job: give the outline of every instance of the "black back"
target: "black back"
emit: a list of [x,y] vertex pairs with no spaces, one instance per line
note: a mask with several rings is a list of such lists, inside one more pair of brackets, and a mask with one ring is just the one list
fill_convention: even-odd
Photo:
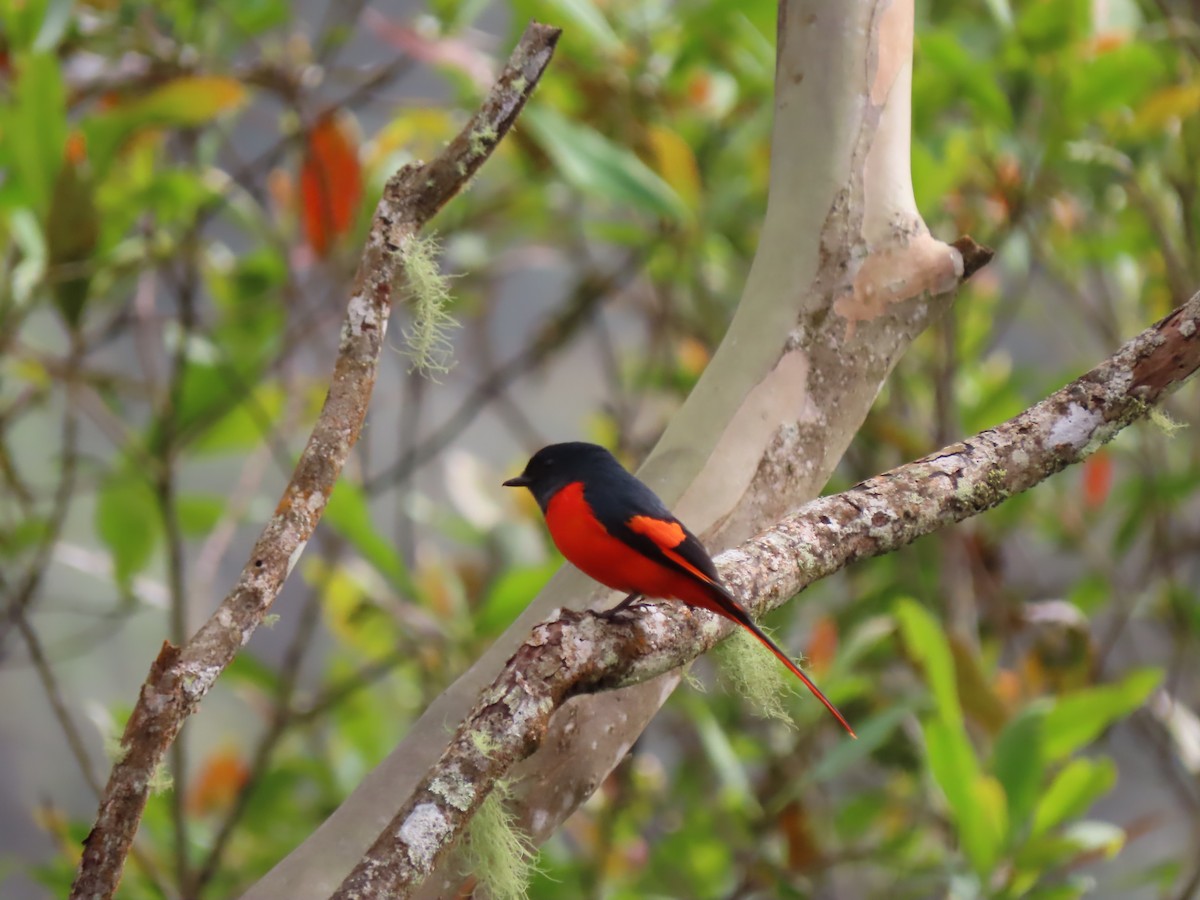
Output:
[[714,586],[723,593],[714,564],[702,544],[670,511],[652,490],[625,469],[607,449],[588,442],[567,442],[544,447],[531,458],[521,476],[544,512],[553,496],[572,482],[584,483],[584,499],[609,533],[648,556],[673,569],[687,571],[666,555],[650,537],[630,529],[628,523],[633,516],[646,516],[681,525],[686,539],[673,550],[714,582]]

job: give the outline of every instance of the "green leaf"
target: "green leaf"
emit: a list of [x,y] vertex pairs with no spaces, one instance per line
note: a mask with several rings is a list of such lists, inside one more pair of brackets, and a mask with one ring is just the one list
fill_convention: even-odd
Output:
[[88,119],[87,130],[89,153],[99,173],[105,172],[116,153],[133,133],[147,127],[197,127],[207,124],[222,114],[236,109],[245,103],[248,95],[245,85],[235,79],[223,76],[187,76],[171,80]]
[[1045,717],[1043,729],[1043,752],[1047,762],[1054,762],[1062,759],[1094,740],[1109,725],[1140,707],[1162,680],[1163,672],[1155,667],[1132,671],[1121,682],[1077,691],[1059,698]]
[[79,324],[89,291],[92,276],[89,264],[99,238],[100,224],[91,178],[87,175],[87,164],[65,158],[56,179],[47,216],[45,232],[49,257],[51,281],[56,302],[66,322],[73,330]]
[[30,549],[37,546],[49,536],[49,524],[45,516],[31,516],[19,520],[9,529],[0,528],[0,557],[15,558]]
[[406,567],[389,539],[380,534],[372,520],[366,496],[361,487],[343,479],[337,482],[324,514],[325,521],[344,538],[381,574],[385,577],[393,588],[411,596],[415,593]]
[[867,759],[884,744],[904,719],[915,711],[913,705],[900,703],[872,716],[856,727],[857,740],[840,741],[822,757],[816,766],[807,771],[803,779],[804,783],[818,783],[832,779]]
[[543,565],[513,568],[506,571],[493,583],[476,616],[476,627],[479,634],[488,637],[498,634],[511,624],[560,567],[561,563],[557,560]]
[[222,676],[228,683],[249,685],[260,690],[268,696],[275,696],[279,691],[280,681],[278,672],[250,653],[243,652],[235,656]]
[[219,0],[223,15],[228,15],[237,28],[249,34],[257,34],[287,22],[289,13],[288,4],[282,0]]
[[595,46],[608,53],[619,51],[623,45],[621,40],[597,5],[590,0],[546,0],[545,5],[555,12],[554,16],[547,15],[547,20],[562,23],[566,35],[571,35],[575,30],[587,36]]
[[12,211],[7,223],[13,240],[20,252],[20,261],[12,271],[11,280],[12,295],[18,307],[24,307],[34,298],[36,289],[41,283],[46,271],[47,251],[43,232],[37,219],[29,208],[19,208]]
[[1008,822],[1004,790],[995,778],[980,773],[974,753],[963,729],[936,718],[923,726],[930,770],[946,798],[957,826],[963,850],[976,872],[983,876],[990,875],[1000,854],[1008,829]]
[[949,644],[938,622],[916,601],[906,598],[897,602],[895,612],[908,654],[920,665],[934,697],[939,714],[944,722],[956,729],[962,725],[962,711],[957,691],[953,658]]
[[55,183],[62,165],[67,132],[65,88],[62,81],[60,63],[52,53],[32,53],[16,58],[15,104],[10,111],[4,136],[15,170],[17,182],[21,185],[28,202],[41,220],[49,209]]
[[689,213],[686,206],[668,184],[630,151],[615,144],[589,126],[569,120],[553,109],[543,106],[529,106],[521,119],[565,179],[582,193],[620,205],[628,206],[645,213],[686,222]]
[[710,705],[692,693],[684,700],[706,756],[722,786],[722,799],[749,808],[757,810],[759,806],[746,768],[730,741],[730,736],[717,720]]
[[1070,86],[1064,99],[1066,108],[1082,121],[1088,121],[1099,115],[1115,112],[1122,107],[1136,108],[1166,76],[1167,69],[1162,53],[1147,42],[1131,42],[1083,61],[1071,68]]
[[1047,710],[1045,704],[1026,708],[1009,722],[997,738],[993,751],[991,769],[1004,789],[1008,804],[1008,819],[1014,832],[1023,825],[1032,811],[1040,790],[1045,772],[1042,745],[1043,720]]
[[8,2],[0,3],[0,34],[4,35],[6,47],[9,51],[26,49],[33,45],[48,14],[49,3],[45,0],[26,0],[26,2]]
[[209,534],[220,519],[226,505],[225,497],[214,494],[184,494],[177,499],[176,508],[181,528],[187,537],[203,537]]
[[934,68],[941,80],[954,88],[956,94],[968,102],[980,118],[1007,130],[1012,127],[1012,111],[1007,98],[1001,89],[994,69],[980,63],[979,54],[971,52],[956,35],[948,33],[935,33],[921,38],[919,43],[920,63]]
[[261,445],[272,432],[275,424],[282,412],[285,399],[284,391],[277,383],[271,382],[259,386],[235,407],[216,421],[189,444],[189,448],[198,453],[219,453],[240,452]]
[[144,568],[152,557],[162,531],[160,512],[156,497],[145,480],[133,472],[113,472],[105,479],[98,493],[95,514],[95,527],[98,535],[111,553],[117,582],[127,589],[133,577]]
[[1083,814],[1095,800],[1110,790],[1116,781],[1116,767],[1109,759],[1094,760],[1081,758],[1070,761],[1058,774],[1038,802],[1033,821],[1032,834],[1035,838],[1046,834],[1049,830],[1071,818]]

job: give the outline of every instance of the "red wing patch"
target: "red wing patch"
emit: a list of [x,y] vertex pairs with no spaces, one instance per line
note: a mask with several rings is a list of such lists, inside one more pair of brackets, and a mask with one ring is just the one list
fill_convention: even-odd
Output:
[[647,516],[634,516],[627,523],[630,530],[650,538],[659,548],[666,557],[706,583],[711,583],[712,579],[674,549],[686,542],[687,534],[680,523]]
[[648,537],[661,548],[665,550],[674,548],[686,539],[686,534],[681,524],[675,521],[664,520],[648,516],[637,515],[629,519],[627,523],[630,530]]

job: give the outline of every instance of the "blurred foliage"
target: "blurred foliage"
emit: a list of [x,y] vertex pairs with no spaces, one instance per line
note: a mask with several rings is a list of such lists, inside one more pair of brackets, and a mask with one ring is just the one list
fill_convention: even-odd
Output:
[[[550,77],[476,184],[439,217],[460,365],[446,391],[388,358],[371,420],[398,406],[398,434],[368,435],[280,609],[279,635],[257,635],[209,700],[236,710],[225,726],[201,716],[191,762],[150,802],[121,897],[233,897],[312,831],[437,695],[510,621],[556,568],[534,508],[495,485],[558,419],[516,407],[507,390],[527,373],[601,381],[604,396],[581,429],[636,462],[705,367],[737,302],[766,202],[776,6],[765,0],[512,0],[501,40],[480,38],[495,20],[479,0],[434,0],[412,22],[334,2],[320,21],[300,22],[284,0],[25,0],[0,7],[0,667],[37,658],[30,634],[53,637],[42,673],[53,684],[56,642],[89,648],[95,625],[61,629],[64,610],[120,631],[146,613],[177,642],[213,606],[274,499],[320,402],[348,277],[382,180],[399,164],[436,152],[478,101],[496,58],[531,16],[566,28]],[[1199,445],[1143,425],[1074,470],[978,519],[828,580],[771,619],[784,645],[806,648],[815,677],[857,726],[854,743],[805,695],[786,701],[796,728],[763,719],[735,692],[680,690],[620,767],[542,851],[531,897],[1077,897],[1107,883],[1109,896],[1188,897],[1200,878],[1186,835],[1200,827],[1200,724],[1195,720]],[[1200,288],[1196,234],[1200,221],[1200,20],[1193,5],[1171,0],[929,0],[918,5],[913,102],[913,171],[920,208],[939,237],[969,233],[999,252],[899,366],[834,480],[841,487],[1016,414]],[[34,784],[30,814],[58,851],[24,870],[61,896],[90,820],[93,800]],[[494,352],[500,298],[513,272],[561,274],[515,356]],[[488,462],[447,449],[486,409],[502,439]],[[87,747],[101,742],[76,712],[95,698],[85,684],[68,698]],[[596,372],[570,372],[566,353],[582,344],[598,353]],[[1150,778],[1178,802],[1167,811],[1137,801]],[[49,579],[67,569],[88,579],[70,602]],[[1194,388],[1172,404],[1179,423],[1197,420]],[[127,709],[93,717],[112,735]],[[149,662],[158,640],[124,649]],[[436,459],[445,477],[413,476]]]

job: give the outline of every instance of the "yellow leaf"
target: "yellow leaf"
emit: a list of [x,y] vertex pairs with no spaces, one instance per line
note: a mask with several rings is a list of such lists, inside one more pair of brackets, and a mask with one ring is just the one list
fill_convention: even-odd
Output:
[[654,155],[653,168],[672,188],[689,209],[696,209],[699,204],[702,186],[698,166],[694,155],[690,147],[677,132],[657,125],[650,127],[648,134],[649,143]]
[[1150,96],[1138,111],[1134,118],[1133,130],[1145,132],[1161,129],[1173,120],[1187,118],[1200,112],[1200,82],[1187,84],[1173,85],[1160,89]]
[[952,656],[954,660],[957,687],[964,711],[970,717],[981,724],[990,734],[995,735],[1008,720],[1008,713],[1003,703],[990,685],[977,656],[961,639],[951,635],[948,640]]
[[[403,149],[416,158],[427,158],[436,154],[457,131],[454,121],[444,109],[418,108],[402,112],[380,130],[375,139],[365,148],[364,165],[370,172],[385,162],[398,151]],[[504,147],[505,143],[501,142],[500,147]]]
[[240,106],[247,98],[246,88],[239,80],[223,76],[193,76],[174,79],[117,108],[120,113],[139,125],[152,124],[183,126],[197,126],[212,120],[220,114]]
[[363,659],[381,659],[394,648],[394,632],[388,625],[388,618],[371,599],[372,592],[355,573],[344,567],[332,567],[314,558],[300,568],[304,579],[321,591],[322,612],[326,627],[338,642]]

